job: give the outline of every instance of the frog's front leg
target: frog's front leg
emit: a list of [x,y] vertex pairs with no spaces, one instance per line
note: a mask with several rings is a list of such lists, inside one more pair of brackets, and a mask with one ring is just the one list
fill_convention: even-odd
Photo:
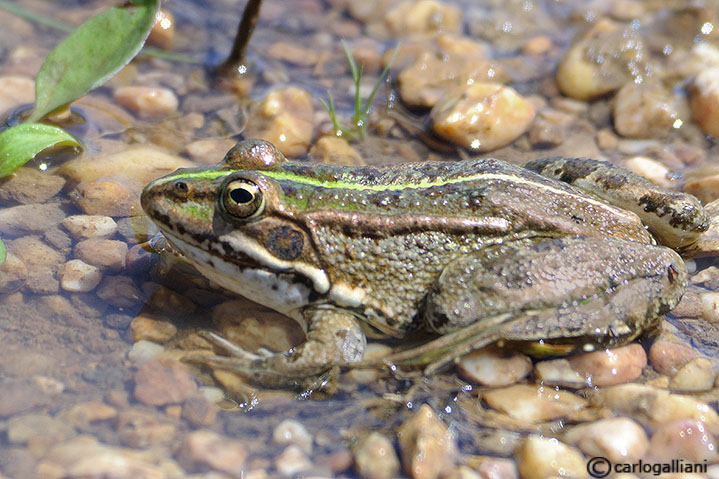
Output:
[[677,304],[686,286],[687,278],[684,263],[676,253],[668,248],[604,237],[525,238],[490,246],[478,253],[458,258],[448,265],[435,283],[427,298],[425,318],[429,327],[442,334],[438,339],[416,349],[399,353],[385,359],[386,363],[401,365],[430,364],[428,372],[432,372],[471,351],[500,340],[530,342],[543,341],[547,344],[565,345],[571,348],[607,347],[624,343],[634,338]]
[[275,354],[265,357],[259,357],[246,353],[230,357],[219,356],[196,358],[201,362],[218,368],[232,371],[249,378],[256,382],[271,386],[282,386],[293,383],[298,379],[319,375],[336,365],[343,365],[359,361],[363,356],[366,344],[365,335],[354,316],[344,310],[332,309],[314,308],[304,312],[308,326],[306,342],[284,354]]

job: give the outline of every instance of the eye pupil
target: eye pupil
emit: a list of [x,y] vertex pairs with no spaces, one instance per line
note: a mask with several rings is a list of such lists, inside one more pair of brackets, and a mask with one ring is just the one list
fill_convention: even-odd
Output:
[[178,191],[182,193],[185,193],[189,191],[189,187],[188,186],[185,182],[181,181],[176,181],[174,184],[174,188]]
[[254,200],[254,196],[251,192],[244,188],[235,188],[229,192],[230,198],[235,202],[239,204],[245,204]]

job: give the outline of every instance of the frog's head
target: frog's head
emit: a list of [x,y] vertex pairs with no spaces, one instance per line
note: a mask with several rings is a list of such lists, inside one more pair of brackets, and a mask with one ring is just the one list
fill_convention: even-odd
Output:
[[143,191],[141,199],[143,209],[173,245],[204,274],[229,289],[248,297],[246,281],[241,279],[251,270],[255,276],[263,274],[274,279],[282,277],[285,286],[302,283],[320,293],[326,293],[330,287],[327,276],[318,264],[317,255],[306,231],[293,219],[294,213],[281,199],[282,191],[277,181],[266,174],[285,161],[284,157],[271,143],[255,140],[239,142],[218,165],[207,168],[180,169],[147,185]]

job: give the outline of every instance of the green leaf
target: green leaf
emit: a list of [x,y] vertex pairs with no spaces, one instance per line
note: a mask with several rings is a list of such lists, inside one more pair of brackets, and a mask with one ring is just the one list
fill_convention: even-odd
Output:
[[0,177],[5,177],[34,157],[39,153],[51,147],[60,146],[66,146],[81,147],[80,142],[60,128],[48,125],[35,123],[27,123],[12,127],[0,133]]
[[27,121],[32,122],[39,120],[52,111],[82,96],[89,91],[103,84],[129,62],[141,49],[153,25],[160,0],[138,0],[136,6],[128,8],[112,8],[86,21],[60,43],[47,57],[37,76],[35,109]]
[[0,264],[1,266],[4,262],[6,258],[6,248],[4,244],[0,238]]

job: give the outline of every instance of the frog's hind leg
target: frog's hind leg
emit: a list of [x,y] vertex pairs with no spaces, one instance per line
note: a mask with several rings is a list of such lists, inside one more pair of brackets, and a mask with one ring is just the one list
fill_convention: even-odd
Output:
[[626,343],[654,324],[658,318],[677,304],[686,286],[686,271],[683,261],[675,252],[667,248],[605,237],[568,237],[555,239],[539,238],[520,240],[491,246],[476,254],[460,257],[446,267],[428,295],[425,319],[429,328],[443,335],[432,343],[385,358],[385,363],[400,365],[428,364],[429,372],[439,369],[470,351],[500,340],[534,342],[542,340],[550,344],[571,345],[578,348],[607,347]]

